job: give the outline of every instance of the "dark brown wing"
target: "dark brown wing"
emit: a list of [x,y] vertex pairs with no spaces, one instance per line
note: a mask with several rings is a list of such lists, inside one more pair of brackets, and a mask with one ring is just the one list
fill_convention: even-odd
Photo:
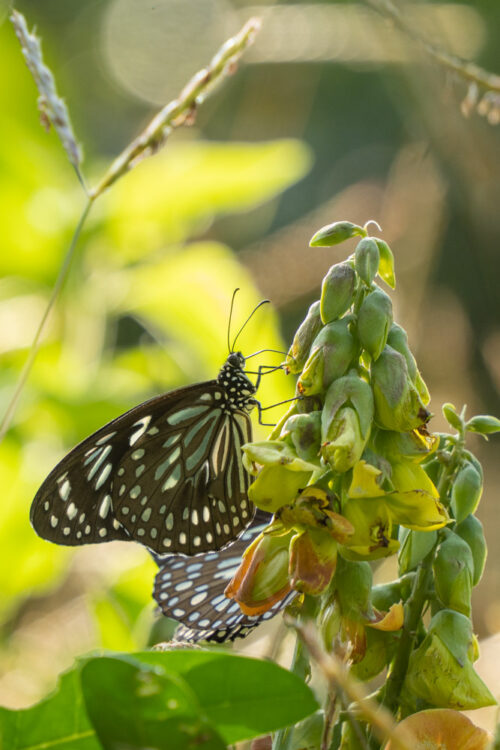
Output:
[[241,460],[241,445],[251,439],[251,426],[247,413],[227,409],[223,388],[216,384],[201,384],[197,390],[176,399],[175,409],[145,417],[129,449],[123,456],[117,469],[113,492],[113,507],[117,519],[133,538],[160,554],[172,552],[190,555],[221,548],[237,537],[251,521],[254,512],[247,498],[249,479]]

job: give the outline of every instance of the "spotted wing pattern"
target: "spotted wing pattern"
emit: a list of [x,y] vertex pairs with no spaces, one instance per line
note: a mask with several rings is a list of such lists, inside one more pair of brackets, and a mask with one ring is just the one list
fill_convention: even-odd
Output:
[[176,632],[176,639],[193,642],[202,641],[224,642],[245,636],[261,623],[273,617],[293,599],[297,592],[292,593],[263,614],[254,617],[243,614],[237,602],[225,597],[224,590],[240,564],[243,552],[269,522],[272,516],[259,510],[249,528],[228,548],[190,558],[180,558],[176,556],[155,557],[160,569],[156,577],[153,595],[164,615],[182,623]]
[[[74,545],[118,539],[138,541],[159,553],[172,552],[190,555],[209,550],[220,549],[238,536],[251,520],[254,508],[247,498],[249,478],[241,463],[241,445],[251,439],[251,426],[247,411],[239,408],[229,387],[215,380],[172,391],[139,405],[102,428],[74,448],[54,469],[37,492],[31,508],[31,521],[36,532],[44,538],[60,544]],[[250,400],[244,394],[239,401]]]

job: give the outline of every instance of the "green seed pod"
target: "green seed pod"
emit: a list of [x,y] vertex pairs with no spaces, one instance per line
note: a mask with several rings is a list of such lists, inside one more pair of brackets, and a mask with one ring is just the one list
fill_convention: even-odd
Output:
[[340,243],[355,236],[366,236],[366,230],[360,226],[347,221],[341,221],[324,226],[314,234],[309,243],[310,247],[321,246],[332,246]]
[[391,632],[386,632],[370,628],[366,628],[366,652],[363,658],[360,662],[353,664],[349,671],[353,677],[361,681],[365,682],[374,678],[391,662],[399,639],[399,633]]
[[400,699],[404,703],[413,704],[416,697],[435,707],[456,709],[461,711],[475,709],[497,703],[492,694],[474,670],[472,663],[473,653],[473,644],[472,627],[469,618],[450,610],[442,610],[432,617],[428,632],[420,645],[411,655],[407,674]]
[[419,395],[409,376],[405,358],[390,346],[386,345],[379,358],[371,363],[371,379],[375,404],[375,419],[378,425],[384,429],[406,432],[417,428],[429,420],[430,414],[420,399]]
[[483,574],[487,553],[487,548],[482,523],[474,515],[470,515],[455,527],[455,533],[463,539],[467,543],[471,550],[474,567],[474,572],[472,582],[474,587],[478,584]]
[[389,288],[395,289],[396,283],[394,269],[394,259],[392,251],[386,242],[378,238],[374,238],[379,250],[380,256],[380,260],[378,272],[383,281],[388,284]]
[[345,262],[339,263],[331,267],[323,280],[320,306],[322,322],[326,324],[341,317],[348,309],[351,305],[353,301],[356,283],[356,275],[351,265]]
[[452,485],[451,498],[451,506],[454,516],[458,523],[462,521],[469,515],[474,513],[479,503],[483,491],[482,478],[472,463],[465,462],[459,471]]
[[371,285],[379,269],[380,255],[377,244],[373,238],[368,237],[364,237],[358,244],[355,250],[355,268],[359,276],[367,285]]
[[469,546],[463,539],[453,532],[449,531],[445,539],[438,548],[433,564],[434,581],[437,595],[445,607],[458,611],[467,616],[471,614],[471,603],[472,583],[474,572],[474,564],[471,550]]
[[344,318],[326,325],[319,333],[312,344],[311,353],[305,365],[297,384],[297,388],[300,394],[308,396],[324,392],[332,381],[345,374],[352,362],[356,354],[356,345],[348,327],[350,319]]
[[282,435],[290,434],[290,436],[298,456],[306,461],[314,461],[318,457],[320,448],[321,436],[321,411],[315,411],[308,414],[298,414],[293,416],[288,419],[283,428]]
[[416,569],[418,565],[427,555],[431,550],[435,544],[437,539],[437,531],[422,531],[410,530],[400,526],[399,534],[399,538],[401,545],[398,557],[399,572],[400,576]]
[[360,561],[348,561],[339,556],[334,580],[339,604],[342,612],[342,616],[354,619],[371,620],[372,615],[371,594],[373,579],[372,569],[368,562]]
[[387,342],[389,331],[393,321],[392,301],[387,294],[377,287],[365,297],[358,313],[357,328],[358,333],[361,344],[375,360],[379,357]]
[[316,301],[310,307],[306,317],[298,329],[295,335],[285,361],[285,366],[288,372],[294,374],[300,373],[309,355],[312,343],[321,329],[322,325],[320,313],[320,302]]

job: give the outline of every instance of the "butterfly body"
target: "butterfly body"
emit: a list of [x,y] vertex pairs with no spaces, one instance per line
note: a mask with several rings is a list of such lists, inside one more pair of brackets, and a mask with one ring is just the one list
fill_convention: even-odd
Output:
[[241,462],[241,446],[252,439],[249,414],[257,403],[254,397],[256,388],[244,372],[245,359],[240,352],[231,352],[216,379],[178,389],[149,400],[113,420],[74,448],[51,472],[38,491],[32,505],[30,518],[35,531],[42,537],[58,544],[73,545],[119,540],[135,540],[159,554],[178,553],[189,555],[220,549],[235,539],[252,520],[254,509],[247,497],[249,478]]

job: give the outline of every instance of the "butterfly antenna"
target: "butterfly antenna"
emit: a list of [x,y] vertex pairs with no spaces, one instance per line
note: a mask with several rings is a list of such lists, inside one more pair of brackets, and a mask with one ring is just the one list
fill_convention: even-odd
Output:
[[233,349],[231,348],[230,341],[230,331],[234,301],[236,294],[239,290],[239,288],[235,288],[233,292],[231,302],[229,316],[228,326],[227,333],[227,337],[228,353],[232,353]]
[[242,332],[245,327],[258,309],[265,304],[270,303],[270,300],[266,299],[256,305],[256,306],[252,311],[237,333],[230,351],[233,352],[238,338]]

